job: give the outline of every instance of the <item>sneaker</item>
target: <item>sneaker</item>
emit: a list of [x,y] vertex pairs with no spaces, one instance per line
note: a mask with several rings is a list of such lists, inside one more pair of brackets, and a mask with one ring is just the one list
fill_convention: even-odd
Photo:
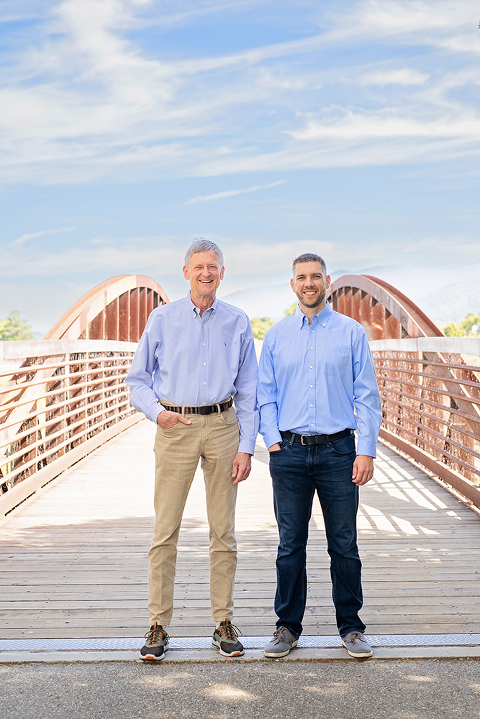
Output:
[[232,624],[228,618],[221,622],[219,627],[215,629],[212,640],[214,646],[219,647],[221,655],[228,657],[242,656],[244,653],[244,648],[240,641],[238,641],[238,637],[241,633],[239,629]]
[[285,656],[289,653],[291,649],[297,646],[297,640],[291,632],[286,627],[280,626],[274,632],[272,640],[265,646],[264,651],[265,657],[278,658]]
[[164,631],[162,626],[155,622],[145,636],[147,641],[140,651],[140,659],[145,660],[158,661],[164,659],[165,653],[169,647],[169,639],[168,634]]
[[356,658],[367,658],[373,655],[372,649],[362,633],[358,631],[352,631],[342,637],[342,642],[349,655]]

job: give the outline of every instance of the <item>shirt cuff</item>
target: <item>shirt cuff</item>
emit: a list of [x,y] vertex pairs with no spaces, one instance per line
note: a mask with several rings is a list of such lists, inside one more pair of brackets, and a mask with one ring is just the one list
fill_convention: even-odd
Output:
[[239,443],[238,452],[249,453],[247,454],[253,455],[254,453],[255,445],[255,441],[245,439],[241,439]]
[[165,411],[165,409],[161,404],[157,403],[155,403],[155,405],[151,408],[149,408],[148,415],[146,412],[146,417],[150,420],[156,424],[157,424],[158,414],[159,416],[160,412]]
[[363,455],[370,456],[376,459],[376,444],[365,439],[359,438],[357,442],[357,446],[356,453],[358,455]]
[[282,437],[278,428],[268,432],[264,436],[264,441],[267,449],[273,445],[277,443],[282,443]]

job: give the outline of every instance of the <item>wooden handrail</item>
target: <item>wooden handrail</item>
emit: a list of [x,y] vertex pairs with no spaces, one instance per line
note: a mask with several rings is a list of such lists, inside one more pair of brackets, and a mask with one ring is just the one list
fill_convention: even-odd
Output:
[[[422,337],[413,339],[371,341],[370,345],[374,359],[383,412],[381,439],[426,467],[480,509],[480,381],[478,377],[480,370],[480,340],[473,338]],[[479,356],[479,365],[472,364],[471,356]]]
[[[144,418],[129,405],[128,390],[124,382],[137,344],[129,342],[93,340],[63,340],[37,343],[0,343],[0,357],[7,355],[12,367],[1,374],[7,382],[0,392],[0,417],[4,416],[4,422],[0,424],[0,516],[9,511],[40,487],[111,437]],[[20,370],[22,374],[21,385],[15,382]],[[35,345],[36,355],[30,352]]]

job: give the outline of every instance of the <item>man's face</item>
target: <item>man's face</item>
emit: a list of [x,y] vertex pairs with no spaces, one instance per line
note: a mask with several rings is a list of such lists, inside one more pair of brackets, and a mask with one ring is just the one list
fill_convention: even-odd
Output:
[[183,270],[185,278],[190,281],[191,291],[197,298],[206,300],[214,297],[217,289],[224,275],[224,268],[220,264],[219,259],[213,250],[196,253],[191,257],[188,267],[184,266]]
[[294,272],[294,276],[291,281],[291,285],[292,289],[296,295],[300,304],[309,309],[316,308],[322,308],[325,302],[326,291],[330,285],[330,276],[325,276],[320,263],[312,261],[313,262],[297,263]]

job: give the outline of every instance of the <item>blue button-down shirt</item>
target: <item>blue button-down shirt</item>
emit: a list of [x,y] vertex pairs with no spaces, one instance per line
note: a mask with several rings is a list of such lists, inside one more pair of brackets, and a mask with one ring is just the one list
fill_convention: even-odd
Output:
[[303,434],[334,434],[347,428],[358,429],[357,453],[374,457],[381,419],[381,406],[373,362],[364,328],[352,319],[333,311],[328,303],[314,316],[311,324],[298,306],[294,314],[285,318],[269,329],[265,336],[260,360],[258,398],[260,413],[260,431],[268,448],[281,440],[280,430]]
[[199,309],[192,303],[189,293],[186,298],[158,307],[150,315],[126,379],[130,389],[130,399],[133,406],[156,424],[159,412],[165,409],[158,401],[165,400],[180,406],[197,406],[214,405],[233,395],[240,428],[239,451],[253,454],[258,427],[258,414],[256,406],[257,363],[251,326],[247,316],[242,310],[216,299],[213,305],[200,316]]

